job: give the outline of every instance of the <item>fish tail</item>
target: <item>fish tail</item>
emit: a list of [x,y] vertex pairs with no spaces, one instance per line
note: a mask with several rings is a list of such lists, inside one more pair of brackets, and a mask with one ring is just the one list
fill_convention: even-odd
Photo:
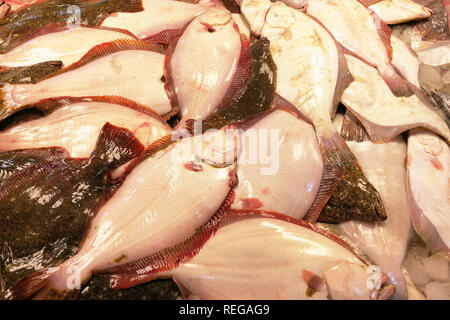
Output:
[[116,168],[141,154],[145,149],[144,145],[137,139],[131,131],[125,128],[117,127],[107,122],[103,127],[98,138],[96,147],[94,151],[91,155],[91,159],[99,159],[109,167]]
[[319,127],[316,128],[319,138],[319,142],[323,158],[323,170],[321,180],[318,191],[312,205],[303,219],[310,222],[316,222],[320,215],[322,210],[330,198],[336,190],[340,182],[344,175],[346,167],[355,162],[356,159],[341,136],[337,131]]
[[13,101],[12,96],[12,91],[14,87],[14,85],[8,84],[4,84],[0,85],[0,121],[5,119],[14,113],[19,110],[20,105],[18,105]]
[[72,289],[67,286],[61,286],[61,280],[66,280],[61,275],[59,267],[49,267],[32,274],[16,284],[11,289],[12,298],[16,300],[34,299],[39,300],[66,300],[77,299],[80,289],[76,288]]

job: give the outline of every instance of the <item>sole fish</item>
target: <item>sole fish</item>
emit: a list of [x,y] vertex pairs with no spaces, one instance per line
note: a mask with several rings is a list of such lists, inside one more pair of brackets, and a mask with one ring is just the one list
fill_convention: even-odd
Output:
[[236,189],[236,200],[231,208],[238,209],[257,209],[281,212],[295,218],[302,219],[312,205],[318,191],[322,176],[323,162],[319,146],[314,129],[311,125],[290,112],[279,109],[260,117],[258,121],[245,130],[242,135],[242,151],[238,161],[238,167],[237,172],[240,182]]
[[[342,92],[351,80],[345,62],[344,56],[332,36],[317,22],[311,17],[280,2],[275,2],[266,14],[265,23],[262,29],[262,36],[269,38],[272,56],[277,66],[277,93],[290,103],[313,123],[318,137],[324,161],[322,181],[314,203],[305,217],[309,221],[316,221],[322,209],[336,188],[341,179],[359,182],[350,184],[352,190],[348,194],[360,193],[359,186],[361,181],[365,179],[353,155],[333,125],[331,119],[334,115],[338,101]],[[382,207],[378,205],[375,211],[372,206],[365,211],[367,219],[377,219],[384,217]],[[374,199],[378,197],[374,191]],[[380,204],[381,200],[375,202]]]
[[[11,290],[14,298],[25,298],[36,293],[35,298],[48,298],[56,293],[56,298],[71,298],[79,294],[79,287],[70,287],[70,269],[79,269],[80,285],[86,282],[94,272],[99,272],[131,262],[141,264],[142,260],[154,253],[182,242],[197,231],[200,226],[207,224],[215,214],[219,214],[230,206],[234,195],[232,190],[237,182],[235,172],[239,133],[230,127],[222,130],[181,140],[168,145],[166,139],[170,142],[173,137],[169,136],[158,141],[140,157],[121,185],[107,202],[100,207],[90,222],[83,241],[77,254],[57,267],[43,270],[25,279]],[[183,252],[189,252],[187,248],[183,247]]]
[[411,217],[415,230],[426,243],[433,252],[441,252],[445,257],[450,257],[450,227],[449,223],[450,205],[449,191],[450,171],[450,150],[448,144],[434,134],[420,129],[410,130],[408,141],[408,167],[407,171],[408,185],[408,194],[412,209]]
[[[383,144],[376,144],[367,140],[367,136],[360,142],[346,140],[348,144],[358,159],[368,179],[379,192],[383,201],[388,219],[382,222],[370,223],[351,221],[340,224],[340,226],[345,232],[373,262],[387,274],[392,284],[396,285],[395,299],[407,299],[406,283],[402,271],[402,264],[405,257],[411,230],[411,208],[407,196],[405,161],[406,161],[406,143],[402,137],[398,137],[390,142]],[[344,120],[342,131],[352,132],[351,126],[357,126],[352,122]],[[355,138],[351,133],[347,138]]]
[[371,67],[360,60],[350,55],[346,55],[347,62],[354,79],[355,79],[344,92],[341,99],[342,103],[355,115],[362,124],[373,142],[386,142],[391,140],[401,133],[415,127],[423,127],[439,134],[449,141],[450,137],[450,132],[445,122],[442,117],[426,104],[424,99],[419,95],[413,95],[409,97],[397,97],[393,95],[375,68]]
[[182,120],[178,126],[182,126],[187,119],[203,120],[212,114],[224,108],[240,96],[250,74],[252,61],[248,41],[239,31],[229,11],[222,7],[210,9],[193,20],[187,27],[179,39],[173,44],[174,48],[172,53],[168,57],[165,68],[166,82],[166,89],[174,110],[180,110]]
[[139,40],[119,40],[99,45],[90,50],[82,59],[48,78],[41,80],[35,84],[19,84],[13,85],[7,84],[2,87],[0,93],[1,100],[0,111],[0,119],[3,119],[19,110],[32,105],[44,104],[53,98],[64,97],[109,96],[120,96],[149,106],[160,115],[166,114],[171,111],[170,103],[165,93],[162,78],[165,55],[155,51],[158,47],[153,44]]
[[103,20],[101,25],[107,27],[125,29],[131,32],[140,39],[145,39],[167,30],[174,30],[183,28],[188,23],[197,16],[208,10],[211,6],[222,5],[215,0],[190,1],[168,0],[142,0],[144,11],[133,13],[117,12],[110,15]]
[[99,99],[99,102],[79,102],[70,104],[57,109],[44,117],[15,125],[0,133],[0,152],[18,149],[62,147],[74,158],[84,158],[89,156],[95,148],[95,142],[92,138],[98,135],[104,124],[108,122],[115,126],[126,128],[131,131],[144,146],[149,146],[155,141],[168,134],[172,131],[164,122],[143,107],[129,102],[111,99]]
[[208,240],[195,256],[181,263],[173,269],[153,276],[158,277],[172,277],[185,294],[190,293],[201,299],[258,299],[262,300],[293,299],[297,300],[354,299],[386,299],[396,290],[392,285],[379,289],[370,290],[368,267],[342,240],[311,224],[278,214],[265,212],[246,212],[232,211],[240,216],[236,221],[219,228],[214,237]]
[[391,32],[388,26],[372,11],[357,0],[308,0],[306,12],[319,20],[333,35],[338,42],[345,48],[353,54],[359,56],[370,64],[376,67],[391,90],[397,96],[410,96],[413,92],[410,84],[395,71],[391,64],[392,59]]
[[103,43],[121,39],[135,39],[132,35],[124,31],[105,28],[73,25],[65,23],[57,23],[48,25],[40,29],[35,33],[30,35],[29,39],[22,39],[23,43],[12,49],[6,53],[0,55],[0,66],[5,67],[13,67],[28,66],[47,61],[61,61],[66,68],[80,59],[91,49],[95,46]]

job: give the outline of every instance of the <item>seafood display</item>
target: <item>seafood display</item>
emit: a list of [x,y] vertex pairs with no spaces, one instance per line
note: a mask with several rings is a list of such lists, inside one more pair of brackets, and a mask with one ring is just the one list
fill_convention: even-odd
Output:
[[450,3],[445,0],[0,0],[0,300],[127,299],[280,300],[450,300]]

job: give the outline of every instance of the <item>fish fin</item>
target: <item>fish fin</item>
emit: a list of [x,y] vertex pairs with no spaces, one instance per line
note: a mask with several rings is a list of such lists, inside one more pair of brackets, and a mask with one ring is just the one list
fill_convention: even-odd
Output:
[[321,180],[317,193],[311,206],[303,218],[303,220],[310,222],[316,222],[320,215],[322,210],[336,189],[338,185],[344,174],[344,169],[335,167],[328,167],[324,166],[323,169]]
[[69,300],[77,298],[80,290],[79,289],[67,290],[61,290],[55,286],[52,280],[52,276],[59,271],[59,267],[49,267],[32,274],[16,284],[11,289],[12,299],[17,300],[33,299],[40,300]]
[[121,265],[106,270],[101,273],[111,273],[111,285],[112,289],[122,289],[144,283],[156,278],[160,274],[174,269],[180,264],[190,259],[196,255],[211,236],[217,231],[225,217],[235,198],[235,192],[231,189],[219,208],[208,222],[197,229],[195,233],[185,240],[142,259],[129,263]]
[[239,209],[230,209],[227,214],[223,222],[220,227],[232,224],[232,223],[246,219],[263,218],[268,218],[285,221],[303,227],[320,234],[338,243],[342,246],[356,255],[361,261],[365,262],[363,257],[359,257],[358,252],[354,250],[354,247],[345,240],[341,238],[339,234],[336,234],[322,227],[322,224],[314,223],[303,220],[298,219],[278,212],[272,211],[259,210]]
[[355,111],[349,108],[348,109],[364,128],[369,137],[372,142],[377,143],[384,143],[388,142],[403,132],[408,130],[417,126],[416,124],[407,125],[401,126],[383,126],[370,121],[365,118]]
[[333,102],[333,107],[330,114],[331,118],[334,118],[340,101],[343,94],[345,90],[354,80],[352,75],[347,64],[347,60],[345,58],[344,52],[344,48],[335,40],[336,45],[338,50],[338,60],[339,58],[338,67],[338,78],[334,95]]
[[352,141],[361,142],[370,140],[369,136],[365,130],[363,126],[356,117],[347,110],[345,116],[344,116],[341,130],[341,134],[346,141]]
[[383,43],[386,49],[388,55],[389,61],[390,62],[392,61],[393,55],[393,51],[391,43],[391,34],[392,34],[391,30],[387,24],[370,8],[366,7],[370,14],[376,27],[381,40]]
[[43,175],[50,171],[58,170],[63,167],[67,167],[65,163],[59,160],[49,161],[39,163],[26,168],[15,173],[8,178],[4,180],[0,183],[0,201],[11,196],[17,189],[23,185],[31,182],[38,179]]
[[16,112],[20,110],[25,108],[25,106],[16,104],[13,99],[13,93],[14,85],[8,84],[9,83],[5,83],[0,85],[0,121],[5,119]]
[[91,154],[90,159],[99,159],[111,168],[116,168],[141,154],[145,149],[141,142],[135,137],[131,131],[125,128],[116,127],[108,122],[103,127],[98,138],[96,147],[93,153]]
[[138,50],[151,51],[163,54],[166,52],[166,48],[162,45],[154,43],[147,41],[131,39],[119,39],[116,40],[97,45],[91,49],[81,58],[76,62],[54,74],[50,75],[49,77],[45,77],[40,80],[41,81],[72,71],[88,64],[96,60],[118,52],[129,50]]
[[11,50],[18,47],[27,42],[35,38],[40,36],[69,30],[82,27],[82,28],[101,29],[116,31],[132,37],[137,39],[132,33],[127,30],[120,29],[116,28],[98,27],[86,25],[79,25],[71,24],[64,22],[55,22],[43,26],[35,31],[31,33],[21,37],[16,41],[15,40],[14,45],[9,47],[8,50]]
[[176,29],[167,29],[148,37],[143,40],[148,41],[149,41],[153,43],[163,44],[165,45],[169,45],[175,41],[181,36],[184,29],[180,28]]
[[347,221],[354,220],[369,222],[383,221],[387,219],[384,204],[379,193],[373,185],[367,179],[357,161],[344,167],[344,175],[326,204],[320,213],[318,221],[330,223],[339,223]]
[[330,136],[320,135],[320,128],[318,133],[319,143],[323,155],[324,163],[324,167],[328,167],[332,168],[339,167],[345,167],[345,166],[353,163],[356,159],[356,158],[347,145],[345,141],[342,137],[337,131],[333,132]]
[[177,111],[181,110],[177,95],[175,91],[175,87],[174,85],[172,76],[171,59],[174,52],[179,39],[184,31],[186,27],[179,29],[181,31],[173,31],[172,30],[173,34],[178,33],[178,35],[171,37],[167,48],[166,55],[164,63],[164,78],[165,76],[164,88],[173,110],[177,110]]
[[393,94],[397,97],[408,97],[414,94],[414,89],[412,84],[410,83],[395,71],[395,69],[390,65],[387,71],[386,68],[378,68],[381,76],[388,86]]
[[20,67],[16,67],[8,68],[4,71],[0,72],[0,83],[18,84],[22,84],[29,83],[34,84],[42,78],[61,70],[63,63],[60,61],[47,61],[39,63],[30,66]]
[[133,169],[143,161],[169,146],[171,143],[175,142],[172,134],[168,134],[155,141],[149,146],[138,156],[131,161],[124,171],[121,177],[114,182],[116,183],[124,180],[126,176],[131,173]]
[[[214,112],[215,113],[226,108],[234,101],[240,97],[244,92],[251,74],[253,66],[253,61],[250,49],[250,45],[248,39],[244,34],[240,34],[241,44],[241,50],[239,59],[237,67],[232,80],[229,87],[222,100],[216,108]],[[238,33],[239,31],[238,25],[234,25]]]
[[271,108],[272,110],[277,109],[279,109],[290,113],[309,124],[313,125],[312,121],[305,115],[296,107],[277,93],[276,93],[272,102]]
[[160,115],[150,107],[139,103],[133,100],[120,96],[84,96],[80,97],[70,96],[61,96],[59,97],[54,97],[41,100],[37,103],[33,104],[33,106],[44,112],[47,112],[59,107],[66,106],[74,103],[81,102],[94,102],[115,104],[130,108],[131,109],[148,115],[160,121],[162,124],[167,125],[166,123]]

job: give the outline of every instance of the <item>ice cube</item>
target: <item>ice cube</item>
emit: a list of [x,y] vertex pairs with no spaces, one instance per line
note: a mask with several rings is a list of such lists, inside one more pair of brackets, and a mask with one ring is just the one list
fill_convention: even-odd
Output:
[[434,280],[439,280],[443,281],[448,279],[449,275],[448,274],[449,269],[449,265],[446,259],[439,255],[433,255],[429,257],[422,260],[422,262],[430,278]]

